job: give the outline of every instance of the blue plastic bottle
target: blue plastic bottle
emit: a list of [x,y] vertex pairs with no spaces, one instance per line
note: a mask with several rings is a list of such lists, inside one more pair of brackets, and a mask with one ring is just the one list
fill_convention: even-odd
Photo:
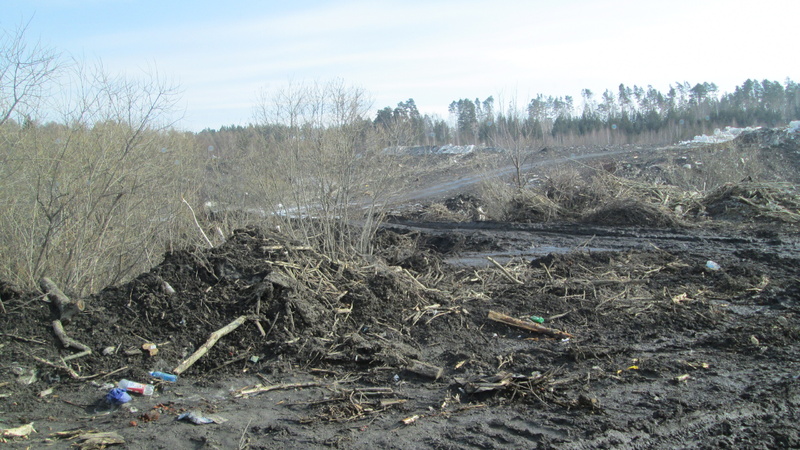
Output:
[[170,374],[162,372],[154,371],[150,372],[149,371],[150,376],[161,379],[165,381],[172,382],[176,382],[178,377],[177,375]]

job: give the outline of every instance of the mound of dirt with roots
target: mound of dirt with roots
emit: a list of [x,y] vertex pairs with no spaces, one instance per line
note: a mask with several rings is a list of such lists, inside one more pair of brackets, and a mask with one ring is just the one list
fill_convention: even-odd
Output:
[[611,226],[632,226],[655,227],[673,227],[680,226],[680,222],[671,211],[665,210],[658,206],[635,199],[623,199],[609,202],[587,213],[581,220],[583,223]]

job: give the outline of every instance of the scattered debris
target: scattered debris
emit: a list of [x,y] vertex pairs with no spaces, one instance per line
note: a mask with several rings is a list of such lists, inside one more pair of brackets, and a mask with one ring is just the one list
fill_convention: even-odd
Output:
[[155,387],[151,384],[140,383],[125,379],[119,381],[118,385],[120,389],[130,392],[133,392],[142,395],[149,396],[153,395]]
[[405,425],[410,425],[416,422],[420,417],[419,415],[414,415],[409,417],[408,417],[401,420],[401,422]]
[[83,450],[96,450],[103,449],[111,445],[125,445],[125,440],[116,432],[109,432],[91,431],[76,430],[72,431],[54,433],[50,435],[51,438],[73,440],[77,441],[72,445]]
[[125,389],[121,388],[112,388],[105,397],[106,403],[113,405],[120,405],[131,401],[132,400],[131,396],[127,393]]
[[207,414],[205,415],[198,411],[194,410],[180,414],[177,418],[177,420],[183,420],[191,422],[198,425],[211,424],[211,423],[222,424],[228,420],[216,414]]

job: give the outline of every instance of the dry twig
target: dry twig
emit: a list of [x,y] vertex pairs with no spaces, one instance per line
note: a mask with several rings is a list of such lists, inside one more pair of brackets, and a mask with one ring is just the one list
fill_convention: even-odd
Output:
[[276,384],[265,386],[261,384],[257,384],[251,387],[243,388],[238,390],[233,393],[233,397],[242,397],[248,395],[253,395],[274,390],[280,390],[300,388],[321,386],[323,383],[315,382],[306,382],[304,383]]
[[512,274],[504,267],[499,263],[491,257],[486,258],[501,271],[503,275],[511,281],[515,283],[521,285],[525,283],[517,278]]
[[206,354],[211,347],[213,347],[218,340],[236,329],[247,319],[247,316],[241,316],[236,319],[224,327],[212,333],[206,342],[196,351],[176,368],[172,372],[177,375],[182,373],[194,364],[199,359]]

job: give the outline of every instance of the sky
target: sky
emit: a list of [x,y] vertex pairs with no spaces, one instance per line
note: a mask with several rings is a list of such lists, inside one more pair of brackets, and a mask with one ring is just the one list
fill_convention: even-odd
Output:
[[2,0],[1,30],[11,30],[29,21],[27,36],[82,61],[100,61],[108,71],[134,77],[155,72],[181,89],[177,128],[193,131],[229,125],[244,125],[255,121],[254,109],[261,95],[268,96],[291,85],[338,80],[369,93],[374,111],[413,98],[421,113],[447,118],[447,107],[453,100],[494,97],[496,105],[525,104],[538,94],[574,97],[578,106],[581,89],[591,89],[598,97],[607,88],[616,94],[619,84],[651,86],[665,93],[676,82],[715,82],[722,92],[729,92],[748,78],[773,81],[800,80],[796,19],[800,16],[800,0],[608,0],[484,0],[324,1],[320,0],[262,1],[227,0]]

